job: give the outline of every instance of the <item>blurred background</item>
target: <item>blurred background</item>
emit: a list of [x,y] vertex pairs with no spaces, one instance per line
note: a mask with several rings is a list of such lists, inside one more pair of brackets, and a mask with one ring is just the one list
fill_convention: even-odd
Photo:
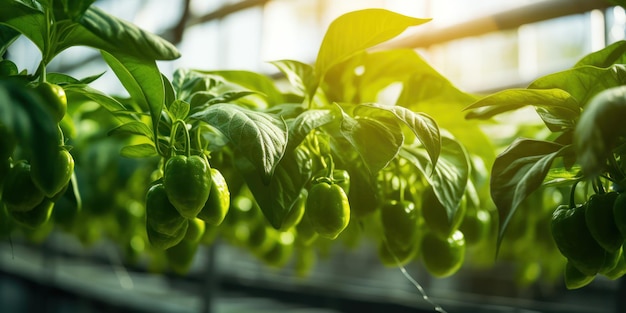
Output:
[[[134,0],[97,0],[95,5],[114,15],[130,21],[173,42],[183,54],[179,60],[159,63],[162,72],[170,77],[177,68],[209,70],[233,69],[254,71],[277,77],[278,72],[268,61],[290,59],[313,63],[327,26],[336,18],[349,11],[367,8],[384,8],[413,17],[432,18],[431,22],[410,30],[381,47],[417,49],[429,63],[462,90],[474,93],[490,93],[504,88],[523,87],[538,77],[573,66],[581,57],[626,37],[626,11],[601,0],[410,0],[239,0]],[[105,239],[98,240],[87,247],[77,239],[62,232],[52,232],[43,243],[35,245],[19,239],[0,242],[0,312],[386,312],[433,312],[433,307],[399,269],[381,266],[375,247],[365,243],[349,248],[334,247],[327,258],[320,258],[307,278],[298,277],[291,266],[280,269],[271,268],[251,257],[247,252],[217,240],[211,247],[204,246],[198,251],[191,272],[185,276],[153,273],[140,262],[132,266],[125,263],[115,245]],[[450,312],[625,312],[625,282],[599,278],[587,287],[576,291],[566,291],[561,280],[547,282],[530,278],[543,275],[532,265],[521,270],[514,260],[499,260],[487,267],[466,267],[450,278],[434,279],[416,262],[407,265],[407,270],[424,288],[430,299]],[[65,72],[75,77],[82,77],[109,70],[99,55],[91,49],[72,48],[55,58],[49,71]],[[40,58],[28,40],[21,38],[7,53],[19,66],[33,72]],[[91,85],[104,92],[124,94],[123,88],[110,71]]]

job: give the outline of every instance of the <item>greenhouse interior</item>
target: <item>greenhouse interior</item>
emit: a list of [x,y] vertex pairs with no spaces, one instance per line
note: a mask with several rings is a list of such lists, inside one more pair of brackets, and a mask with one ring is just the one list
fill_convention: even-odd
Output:
[[571,313],[626,312],[626,158],[626,40],[626,0],[371,0],[349,1],[313,0],[0,0],[0,313],[92,313],[241,313],[248,312],[341,313],[374,312]]

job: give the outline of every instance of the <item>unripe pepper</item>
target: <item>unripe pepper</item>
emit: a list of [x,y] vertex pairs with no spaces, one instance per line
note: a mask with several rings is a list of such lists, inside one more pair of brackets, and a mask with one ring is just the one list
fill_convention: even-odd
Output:
[[200,156],[194,155],[188,157],[183,155],[177,155],[170,158],[165,164],[163,178],[163,183],[167,196],[169,200],[183,217],[190,219],[195,218],[202,209],[207,201],[211,190],[212,181],[208,162]]

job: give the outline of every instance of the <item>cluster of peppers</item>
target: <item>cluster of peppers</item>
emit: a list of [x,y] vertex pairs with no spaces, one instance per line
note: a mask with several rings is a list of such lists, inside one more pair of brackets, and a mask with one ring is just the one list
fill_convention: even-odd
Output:
[[576,289],[588,285],[599,274],[613,280],[623,276],[626,272],[626,255],[624,255],[624,247],[626,235],[626,192],[605,191],[600,184],[597,192],[589,197],[585,203],[576,205],[574,201],[575,184],[572,188],[569,205],[559,205],[553,214],[551,224],[552,235],[557,246],[562,255],[567,258],[567,262],[564,275],[566,287],[570,289]]
[[[58,125],[66,114],[67,106],[67,100],[64,90],[61,86],[45,82],[37,82],[27,84],[26,92],[43,104],[56,123],[58,130],[58,145],[51,160],[46,160],[46,164],[42,164],[33,158],[29,160],[21,157],[21,153],[16,153],[18,143],[14,134],[4,125],[0,125],[0,177],[2,213],[8,215],[16,223],[30,229],[35,229],[47,223],[52,214],[55,203],[67,190],[74,171],[74,160],[64,143],[63,131]],[[3,75],[17,75],[17,69],[13,63],[7,60],[2,60]]]
[[153,247],[164,250],[172,269],[176,272],[181,274],[188,271],[207,225],[218,226],[223,222],[229,210],[230,204],[230,194],[227,183],[219,170],[211,167],[206,155],[191,155],[189,135],[183,122],[176,123],[172,130],[174,139],[178,125],[183,127],[187,143],[184,154],[179,155],[173,154],[164,163],[163,174],[161,178],[153,182],[147,193],[146,200],[146,228],[148,239]]

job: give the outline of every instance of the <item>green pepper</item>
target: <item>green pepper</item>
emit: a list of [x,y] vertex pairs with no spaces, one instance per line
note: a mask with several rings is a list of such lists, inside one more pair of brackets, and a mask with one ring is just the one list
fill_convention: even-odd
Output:
[[221,224],[227,215],[230,204],[230,193],[226,181],[220,171],[214,168],[210,168],[211,178],[211,190],[208,199],[202,209],[198,214],[197,217],[209,224],[215,226],[217,226]]
[[396,247],[404,249],[407,249],[412,246],[417,239],[418,235],[418,230],[419,212],[416,208],[414,203],[409,201],[402,201],[390,200],[383,205],[381,209],[381,221],[385,237],[388,243],[392,247]]
[[185,219],[183,223],[176,232],[170,235],[161,233],[157,231],[148,223],[146,225],[146,229],[149,241],[152,246],[157,249],[164,250],[172,247],[176,245],[182,241],[186,234],[189,226],[189,220]]
[[49,160],[46,164],[40,164],[34,161],[31,166],[31,176],[36,186],[44,193],[46,197],[52,198],[56,196],[67,187],[73,173],[75,164],[72,156],[69,151],[63,148],[59,148],[58,152],[53,160]]
[[12,155],[16,145],[16,140],[14,136],[7,126],[1,123],[0,124],[0,159],[8,159]]
[[[350,187],[350,175],[347,170],[339,169],[334,169],[331,177],[329,177],[332,183],[338,185],[343,188],[347,196],[349,195]],[[312,182],[317,178],[322,177],[326,177],[327,173],[327,169],[322,169],[316,173],[313,177]]]
[[626,238],[626,193],[620,192],[615,201],[613,207],[614,221],[618,229],[623,237]]
[[466,209],[466,204],[464,198],[462,200],[457,209],[453,218],[451,220],[448,216],[447,209],[441,203],[437,197],[432,186],[428,186],[424,191],[422,195],[422,214],[425,222],[429,229],[442,239],[446,239],[456,231],[460,226],[465,215]]
[[305,212],[309,219],[313,228],[320,236],[331,239],[335,239],[348,225],[350,218],[350,207],[347,196],[343,188],[336,184],[332,184],[325,182],[318,182],[312,186],[308,194],[306,203]]
[[186,221],[186,218],[180,215],[174,206],[170,203],[166,194],[163,184],[158,183],[152,186],[148,191],[146,197],[146,223],[154,230],[159,233],[167,235],[175,235],[180,229]]
[[39,95],[57,123],[61,121],[65,115],[67,110],[67,99],[66,94],[64,90],[61,86],[54,84],[44,82],[37,85],[34,90]]
[[41,203],[37,205],[32,209],[28,211],[17,211],[9,210],[8,213],[17,224],[24,226],[28,228],[33,229],[37,228],[49,221],[53,210],[54,204],[50,199],[45,198]]
[[603,249],[595,240],[587,228],[585,219],[586,203],[572,208],[566,205],[561,205],[553,212],[551,223],[551,230],[553,238],[557,246],[562,255],[569,259],[576,268],[586,275],[595,275],[602,267],[605,262],[605,255],[609,253]]
[[613,209],[615,201],[618,196],[618,192],[607,192],[609,193],[595,194],[589,197],[586,208],[585,216],[587,228],[595,240],[606,250],[610,252],[614,252],[621,248],[621,247],[624,242],[624,238],[620,232],[615,222],[615,218]]
[[164,170],[163,183],[167,196],[170,201],[182,216],[190,219],[195,218],[202,209],[209,198],[212,183],[209,164],[205,159],[197,155],[189,156],[178,155],[172,157],[166,162]]
[[26,161],[19,161],[10,170],[5,180],[4,187],[3,185],[2,199],[8,210],[22,212],[31,210],[36,206],[41,203],[45,196],[43,192],[36,186],[31,177],[31,167]]

